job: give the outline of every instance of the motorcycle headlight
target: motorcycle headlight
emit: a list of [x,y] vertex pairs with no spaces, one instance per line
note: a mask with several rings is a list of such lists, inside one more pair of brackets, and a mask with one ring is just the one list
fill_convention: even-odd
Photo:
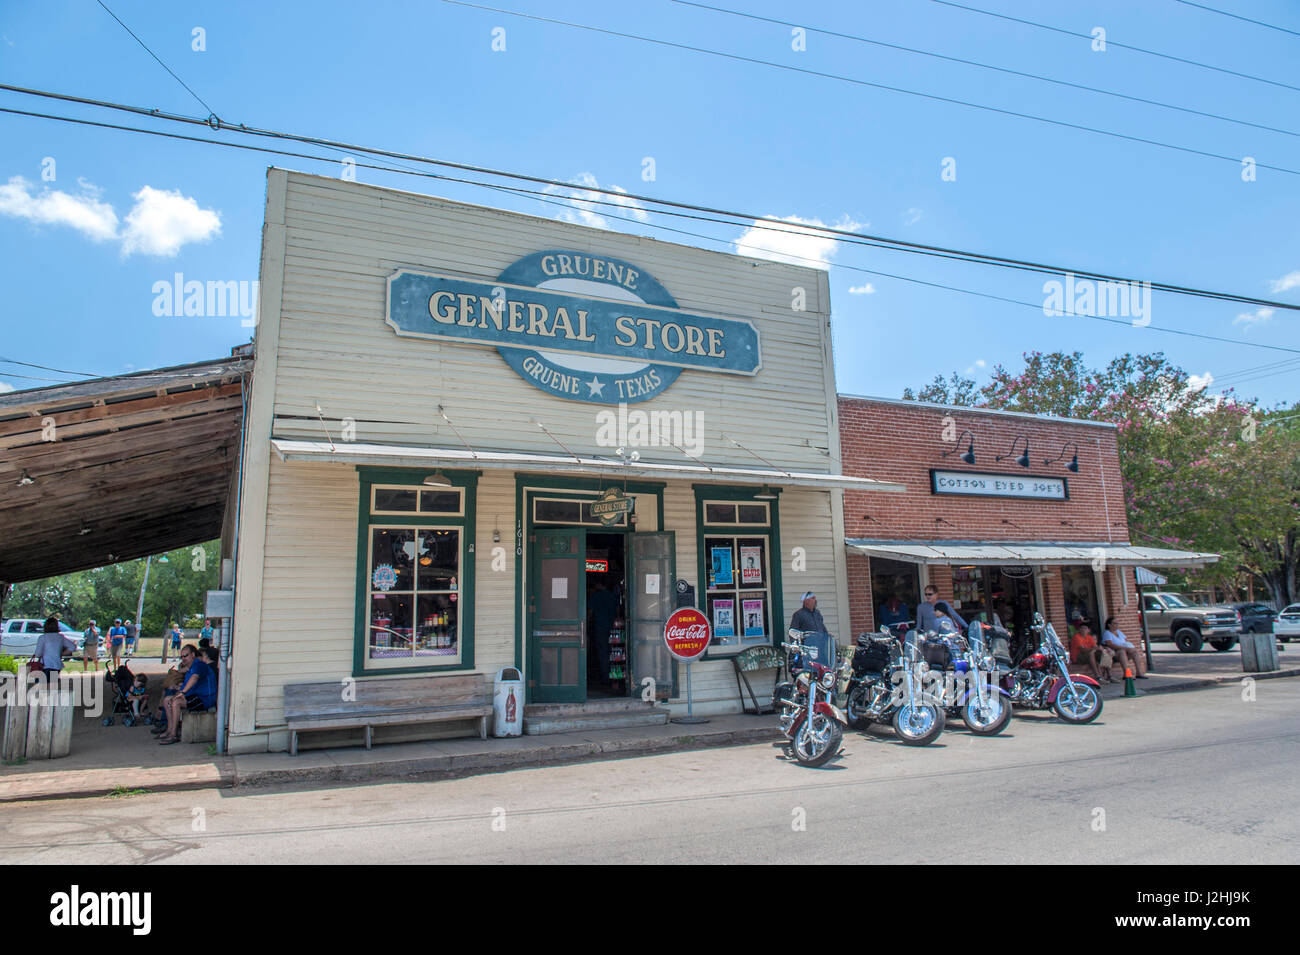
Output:
[[821,685],[828,690],[833,689],[837,680],[837,675],[835,670],[827,670],[823,675],[821,679]]

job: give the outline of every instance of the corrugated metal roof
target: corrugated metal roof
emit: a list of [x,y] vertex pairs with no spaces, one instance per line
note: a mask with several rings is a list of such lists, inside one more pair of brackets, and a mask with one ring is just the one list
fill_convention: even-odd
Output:
[[1027,543],[969,544],[947,542],[879,541],[848,539],[845,545],[858,553],[917,563],[990,565],[1017,564],[1036,565],[1090,563],[1125,565],[1149,565],[1175,567],[1200,567],[1218,560],[1218,554],[1135,546],[1130,544],[1043,544]]

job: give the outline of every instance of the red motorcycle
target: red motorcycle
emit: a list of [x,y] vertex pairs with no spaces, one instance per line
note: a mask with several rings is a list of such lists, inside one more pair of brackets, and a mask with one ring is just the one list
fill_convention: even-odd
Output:
[[800,764],[812,767],[823,765],[839,751],[846,719],[844,713],[830,702],[847,663],[837,666],[835,641],[829,634],[792,630],[788,631],[792,642],[781,644],[788,652],[788,668],[793,680],[777,685],[773,701],[781,708],[780,727],[787,740],[786,749]]
[[1068,655],[1052,625],[1036,612],[1031,630],[1039,637],[1037,649],[1031,648],[1001,681],[1013,705],[1039,709],[1051,709],[1063,721],[1076,724],[1088,723],[1096,719],[1102,711],[1101,685],[1091,677],[1070,673]]

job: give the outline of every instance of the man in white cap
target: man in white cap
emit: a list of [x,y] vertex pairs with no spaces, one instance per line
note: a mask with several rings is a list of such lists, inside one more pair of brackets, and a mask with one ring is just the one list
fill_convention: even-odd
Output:
[[816,609],[817,599],[816,594],[810,591],[804,593],[802,599],[802,606],[794,612],[790,624],[790,629],[803,631],[826,632],[826,628],[821,613]]

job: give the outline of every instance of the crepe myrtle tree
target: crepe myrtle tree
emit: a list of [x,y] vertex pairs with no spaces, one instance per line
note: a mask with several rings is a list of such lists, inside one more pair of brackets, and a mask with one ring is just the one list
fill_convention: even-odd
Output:
[[1278,607],[1300,599],[1297,574],[1300,558],[1300,408],[1267,410],[1231,394],[1212,396],[1190,384],[1188,374],[1159,354],[1118,356],[1103,369],[1089,368],[1080,351],[1024,354],[1024,368],[1019,373],[997,364],[984,387],[954,372],[946,381],[941,375],[917,393],[905,389],[904,397],[958,406],[979,407],[1115,423],[1130,528],[1134,535],[1147,541],[1222,554],[1220,562],[1186,576],[1192,585],[1240,588],[1251,574],[1266,582]]

